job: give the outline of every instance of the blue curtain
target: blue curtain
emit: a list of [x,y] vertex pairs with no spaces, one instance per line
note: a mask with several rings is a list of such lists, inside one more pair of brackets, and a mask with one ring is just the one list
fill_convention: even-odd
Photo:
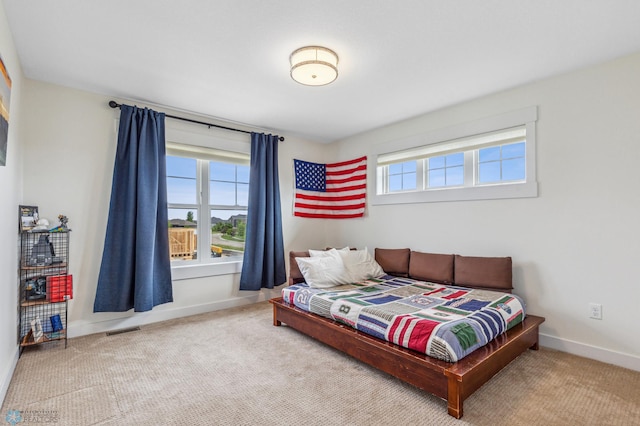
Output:
[[252,290],[256,291],[262,288],[272,288],[285,282],[286,278],[279,185],[278,168],[278,136],[251,133],[251,156],[248,209],[244,257],[240,283],[240,290]]
[[94,312],[120,312],[132,309],[139,312],[151,310],[154,306],[173,301],[168,238],[168,218],[166,185],[165,114],[122,104],[108,221],[105,242],[94,305]]

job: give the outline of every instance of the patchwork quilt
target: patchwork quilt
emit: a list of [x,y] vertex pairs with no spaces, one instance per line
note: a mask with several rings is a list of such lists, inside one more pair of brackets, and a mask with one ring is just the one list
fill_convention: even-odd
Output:
[[326,289],[311,288],[304,283],[290,286],[281,291],[284,301],[306,311],[338,321],[373,336],[445,361],[456,362],[489,342],[523,320],[525,316],[525,305],[522,299],[512,294],[431,283],[386,275],[379,278]]

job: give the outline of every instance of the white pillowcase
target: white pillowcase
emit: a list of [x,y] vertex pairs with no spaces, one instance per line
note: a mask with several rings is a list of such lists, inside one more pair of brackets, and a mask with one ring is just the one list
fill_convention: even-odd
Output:
[[366,248],[363,250],[356,250],[338,251],[353,281],[361,281],[366,279],[379,277],[386,274],[382,268],[368,252]]
[[322,256],[308,257],[297,257],[296,261],[303,276],[306,282],[310,287],[317,288],[327,288],[350,283],[353,281],[340,255],[337,250],[333,249],[325,252]]
[[310,257],[322,257],[335,256],[336,252],[340,253],[349,252],[350,248],[348,246],[341,249],[338,249],[332,248],[328,250],[316,250],[310,249],[308,250]]

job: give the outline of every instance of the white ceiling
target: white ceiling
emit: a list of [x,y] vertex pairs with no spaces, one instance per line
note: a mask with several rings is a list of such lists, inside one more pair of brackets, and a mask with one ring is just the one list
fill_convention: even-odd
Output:
[[[2,0],[26,77],[134,101],[138,100],[254,126],[284,135],[295,135],[321,142],[328,142],[497,91],[640,51],[640,0],[326,0],[315,2],[300,0],[94,0]],[[289,76],[289,54],[298,47],[317,43],[335,50],[339,56],[339,78],[329,86],[307,87],[294,82]]]

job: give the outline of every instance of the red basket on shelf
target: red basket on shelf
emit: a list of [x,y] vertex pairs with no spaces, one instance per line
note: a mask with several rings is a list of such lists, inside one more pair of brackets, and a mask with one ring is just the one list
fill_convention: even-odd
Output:
[[73,297],[73,282],[72,275],[63,275],[59,276],[47,276],[47,300],[50,302],[60,302],[72,299]]

